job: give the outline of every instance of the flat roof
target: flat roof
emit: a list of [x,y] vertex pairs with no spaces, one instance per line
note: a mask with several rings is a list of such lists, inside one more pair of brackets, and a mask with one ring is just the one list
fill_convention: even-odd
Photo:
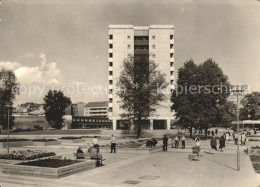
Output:
[[174,25],[156,25],[142,26],[126,25],[109,25],[109,29],[134,29],[139,30],[154,29],[173,29],[174,27]]
[[108,101],[103,101],[99,102],[90,102],[85,105],[85,107],[108,107]]

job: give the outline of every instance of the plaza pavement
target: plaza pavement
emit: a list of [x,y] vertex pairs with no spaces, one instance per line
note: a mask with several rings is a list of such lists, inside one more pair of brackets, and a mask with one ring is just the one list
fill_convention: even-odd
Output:
[[[160,152],[155,154],[149,155],[123,154],[103,153],[103,157],[106,158],[105,165],[101,167],[62,178],[58,179],[39,178],[26,176],[10,175],[0,173],[0,183],[1,187],[31,186],[48,186],[52,187],[61,186],[65,187],[70,186],[81,186],[79,187],[91,186],[95,187],[100,186],[159,186],[186,187],[256,187],[260,185],[259,174],[255,173],[248,155],[241,149],[241,171],[236,171],[236,150],[234,145],[230,141],[224,152],[216,152],[212,155],[203,152],[208,149],[209,141],[202,141],[202,149],[201,156],[199,161],[192,161],[187,158],[192,153],[190,148],[184,150],[180,149],[169,148],[167,152]],[[29,146],[21,148],[11,148],[11,150],[24,149],[43,149],[47,151],[55,151],[58,155],[62,155],[68,158],[73,158],[72,154],[80,144],[63,144],[44,147]],[[191,147],[192,142],[187,141],[187,147]],[[0,149],[0,152],[5,152],[5,149]]]

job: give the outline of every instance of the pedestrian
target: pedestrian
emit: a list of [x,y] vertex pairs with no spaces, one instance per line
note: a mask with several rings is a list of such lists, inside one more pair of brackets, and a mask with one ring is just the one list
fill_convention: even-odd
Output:
[[228,141],[230,140],[230,133],[228,132],[226,133],[225,134],[225,140]]
[[99,149],[97,136],[94,136],[93,141],[92,139],[92,144],[95,150],[96,148],[97,152],[98,153],[99,153]]
[[254,135],[256,135],[257,134],[256,127],[254,130]]
[[114,153],[116,153],[116,137],[112,135],[111,138],[111,152],[110,152],[111,154],[114,150]]
[[182,149],[185,149],[185,143],[186,139],[184,135],[183,134],[181,139],[182,143]]
[[245,133],[243,132],[241,136],[241,145],[245,145],[246,137]]
[[176,136],[174,141],[175,143],[175,148],[177,149],[179,145],[179,140],[178,136]]
[[207,134],[208,132],[208,137],[210,134],[210,130],[208,130]]
[[214,131],[212,129],[211,134],[213,137],[214,135]]
[[200,140],[199,136],[196,136],[195,141],[196,142],[200,141]]
[[220,145],[219,144],[219,148],[223,153],[223,149],[225,146],[225,139],[223,135],[220,137],[219,143]]
[[166,135],[164,135],[163,142],[163,151],[167,151],[168,141],[168,139]]
[[217,151],[217,142],[215,138],[215,136],[212,136],[210,144],[211,146],[211,150],[214,149]]
[[218,131],[217,127],[215,130],[215,134],[217,135]]
[[238,133],[235,133],[234,137],[235,141],[235,145],[239,144],[238,143]]

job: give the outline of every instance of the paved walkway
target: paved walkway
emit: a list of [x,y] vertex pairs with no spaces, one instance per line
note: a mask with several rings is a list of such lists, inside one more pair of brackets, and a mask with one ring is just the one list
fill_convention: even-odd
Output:
[[[200,161],[192,161],[188,159],[189,154],[191,154],[191,150],[187,149],[183,150],[170,148],[167,152],[160,152],[155,154],[149,155],[123,154],[113,154],[105,153],[103,154],[106,159],[105,166],[59,179],[51,179],[12,175],[0,174],[0,185],[4,187],[29,186],[48,186],[52,187],[61,186],[63,187],[80,186],[150,186],[196,187],[206,187],[210,186],[217,187],[256,187],[260,185],[259,174],[255,174],[251,163],[248,156],[241,150],[241,171],[236,171],[236,153],[233,148],[235,146],[230,146],[230,151],[221,152],[217,152],[213,155],[204,153],[202,151],[202,156],[200,157]],[[66,145],[52,146],[45,147],[45,150],[52,151],[72,159],[72,150],[76,150],[77,145],[72,146],[71,144]],[[30,146],[22,149],[40,149],[42,148]],[[21,149],[22,148],[13,148],[10,150]],[[202,144],[206,146],[206,141]]]

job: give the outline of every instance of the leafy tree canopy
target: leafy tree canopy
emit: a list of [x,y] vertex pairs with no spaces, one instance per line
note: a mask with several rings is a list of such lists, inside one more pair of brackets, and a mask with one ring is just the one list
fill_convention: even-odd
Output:
[[63,128],[62,127],[63,118],[62,117],[65,113],[65,108],[71,104],[71,101],[69,97],[64,96],[63,92],[55,90],[49,90],[46,96],[43,98],[45,103],[44,104],[45,115],[46,119],[50,125],[54,128],[59,129]]

